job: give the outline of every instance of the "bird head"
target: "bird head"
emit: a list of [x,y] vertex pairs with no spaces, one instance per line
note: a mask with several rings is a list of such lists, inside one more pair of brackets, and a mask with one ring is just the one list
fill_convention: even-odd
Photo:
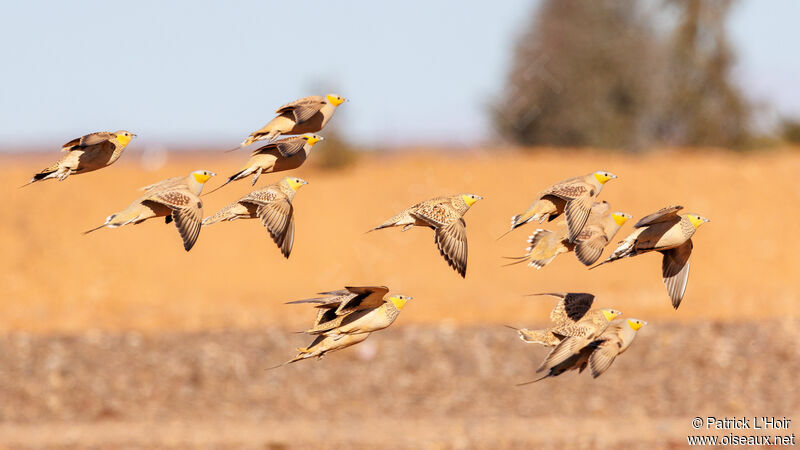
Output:
[[347,99],[336,94],[328,94],[326,97],[328,102],[335,106],[338,106],[344,102],[348,100]]
[[647,325],[647,322],[639,319],[631,318],[627,320],[627,324],[635,331],[639,330],[642,326]]
[[615,212],[611,214],[611,215],[617,225],[622,226],[626,223],[626,221],[632,218],[632,215],[629,214],[624,212]]
[[300,178],[292,177],[287,177],[284,179],[291,189],[296,192],[301,186],[308,184],[308,182]]
[[321,136],[313,134],[305,134],[301,136],[309,145],[313,147],[317,142],[324,140],[325,139]]
[[601,309],[601,310],[604,316],[607,320],[607,321],[611,322],[613,319],[621,314],[621,312],[613,309],[607,308],[606,308]]
[[119,130],[114,133],[117,141],[124,146],[128,144],[136,135],[132,133],[125,130]]
[[479,200],[483,199],[483,197],[478,195],[472,194],[461,194],[461,197],[464,201],[468,207],[470,207]]
[[606,171],[597,171],[593,173],[593,175],[597,180],[600,184],[604,184],[608,181],[612,179],[616,179],[618,177],[614,174]]
[[710,222],[710,220],[709,219],[699,215],[695,214],[687,214],[686,216],[694,227],[696,229],[698,228],[705,223]]
[[397,310],[402,310],[405,305],[407,301],[413,299],[413,297],[401,295],[392,295],[387,299],[394,305]]
[[197,170],[191,173],[194,180],[201,185],[205,183],[212,177],[216,175],[215,173],[205,170]]

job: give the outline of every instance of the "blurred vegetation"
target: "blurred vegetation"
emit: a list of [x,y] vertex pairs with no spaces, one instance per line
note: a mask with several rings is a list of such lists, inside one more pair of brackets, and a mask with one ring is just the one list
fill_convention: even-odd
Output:
[[359,155],[358,151],[334,128],[328,129],[327,126],[324,132],[324,140],[316,145],[313,150],[315,156],[309,160],[316,166],[325,169],[335,170],[344,168],[355,163]]
[[784,141],[794,144],[800,144],[800,120],[792,119],[784,119],[781,124],[781,136]]
[[517,43],[505,93],[492,109],[494,124],[501,135],[523,145],[583,146],[623,148],[636,151],[652,145],[746,147],[752,142],[753,107],[730,78],[735,56],[727,38],[725,22],[733,4],[733,0],[664,0],[657,2],[630,0],[543,0],[535,10],[529,27]]

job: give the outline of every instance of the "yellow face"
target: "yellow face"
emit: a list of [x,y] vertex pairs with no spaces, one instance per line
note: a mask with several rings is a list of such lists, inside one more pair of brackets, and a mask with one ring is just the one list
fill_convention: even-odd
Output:
[[324,140],[324,138],[318,135],[310,134],[304,134],[302,137],[306,140],[309,145],[313,147],[317,142]]
[[206,183],[210,178],[216,175],[215,173],[209,171],[203,170],[199,170],[192,173],[193,178],[199,183],[202,184]]
[[602,311],[605,318],[610,322],[616,317],[622,313],[613,309],[604,308],[604,309],[600,310]]
[[614,212],[613,214],[612,212],[612,217],[617,225],[622,226],[626,223],[626,221],[632,218],[633,217],[629,214],[622,212]]
[[632,318],[627,320],[628,325],[635,331],[636,331],[642,327],[642,326],[647,325],[647,322],[642,320]]
[[617,178],[618,177],[614,174],[609,172],[602,171],[598,171],[593,174],[596,179],[597,179],[599,183],[604,184],[609,180]]
[[335,94],[328,94],[327,97],[327,101],[333,105],[338,106],[347,100],[345,98]]
[[121,130],[114,133],[116,138],[117,142],[124,147],[128,145],[128,144],[136,135],[124,130]]
[[701,216],[694,214],[687,214],[687,218],[689,219],[691,223],[694,227],[696,229],[698,228],[705,223],[710,221],[710,220],[702,216]]
[[300,187],[306,184],[308,184],[305,180],[298,178],[287,177],[286,180],[287,184],[289,185],[292,190],[296,192]]
[[401,295],[394,295],[389,297],[389,301],[391,301],[394,306],[399,310],[402,310],[405,305],[407,301],[412,299],[412,297]]
[[462,194],[461,196],[467,206],[471,206],[479,200],[481,200],[483,197],[477,195],[471,194]]

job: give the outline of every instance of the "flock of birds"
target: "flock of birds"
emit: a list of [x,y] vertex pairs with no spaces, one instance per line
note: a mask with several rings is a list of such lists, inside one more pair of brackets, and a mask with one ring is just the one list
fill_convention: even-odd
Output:
[[[278,182],[253,191],[204,219],[200,196],[204,186],[216,173],[206,170],[197,170],[185,176],[171,178],[140,188],[144,192],[125,209],[108,216],[103,224],[86,232],[141,223],[148,219],[163,217],[167,224],[174,222],[187,252],[195,245],[202,227],[224,221],[259,218],[284,257],[289,258],[294,240],[293,197],[306,180],[286,176]],[[526,263],[540,270],[561,253],[574,252],[579,261],[588,267],[595,264],[619,230],[632,216],[626,212],[612,211],[607,201],[596,201],[606,183],[618,177],[612,173],[601,170],[564,180],[542,190],[527,210],[512,217],[508,233],[530,222],[541,224],[563,217],[552,230],[536,229],[529,237],[526,253],[510,264]],[[599,376],[629,347],[645,321],[633,318],[621,319],[619,311],[609,308],[591,309],[595,296],[585,293],[551,293],[560,300],[550,314],[552,326],[543,330],[516,329],[522,341],[553,347],[537,371],[545,373],[537,381],[575,369],[581,372],[589,366],[593,377]],[[299,348],[295,357],[277,367],[342,349],[364,341],[372,332],[384,329],[392,324],[411,297],[393,294],[385,286],[349,286],[339,290],[321,293],[322,297],[290,302],[314,305],[318,313],[312,327],[304,332],[315,337],[308,347]],[[216,190],[232,182],[252,176],[253,187],[261,174],[295,169],[305,162],[315,144],[324,139],[317,134],[329,122],[338,107],[348,100],[338,95],[304,97],[278,108],[275,117],[262,128],[250,134],[235,150],[262,141],[267,143],[252,151],[248,161]],[[696,214],[679,214],[682,206],[668,206],[641,219],[607,259],[591,268],[624,258],[654,251],[662,253],[662,277],[673,306],[677,310],[684,295],[688,279],[693,234],[709,219]],[[408,207],[369,231],[398,226],[403,232],[415,226],[433,229],[436,246],[447,264],[464,278],[467,270],[467,240],[465,214],[482,196],[462,192],[455,195],[432,198]],[[115,132],[95,132],[70,141],[62,146],[63,157],[35,175],[26,185],[49,179],[65,180],[68,176],[94,171],[113,164],[136,135],[121,129]]]

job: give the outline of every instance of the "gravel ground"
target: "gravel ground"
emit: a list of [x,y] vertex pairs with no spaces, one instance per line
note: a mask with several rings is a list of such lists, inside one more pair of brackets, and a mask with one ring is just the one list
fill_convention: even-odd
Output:
[[293,356],[293,348],[307,343],[304,336],[277,329],[266,330],[152,334],[91,332],[75,335],[8,334],[0,337],[0,447],[103,448],[172,447],[221,448],[343,448],[396,447],[441,448],[561,446],[595,447],[626,444],[679,446],[692,431],[689,422],[694,416],[777,416],[800,420],[800,396],[798,391],[800,320],[748,323],[650,324],[608,372],[594,381],[588,374],[571,373],[522,388],[513,385],[534,378],[534,370],[547,350],[520,342],[512,331],[501,327],[401,326],[375,334],[359,345],[316,361],[305,361],[273,370],[265,369]]

